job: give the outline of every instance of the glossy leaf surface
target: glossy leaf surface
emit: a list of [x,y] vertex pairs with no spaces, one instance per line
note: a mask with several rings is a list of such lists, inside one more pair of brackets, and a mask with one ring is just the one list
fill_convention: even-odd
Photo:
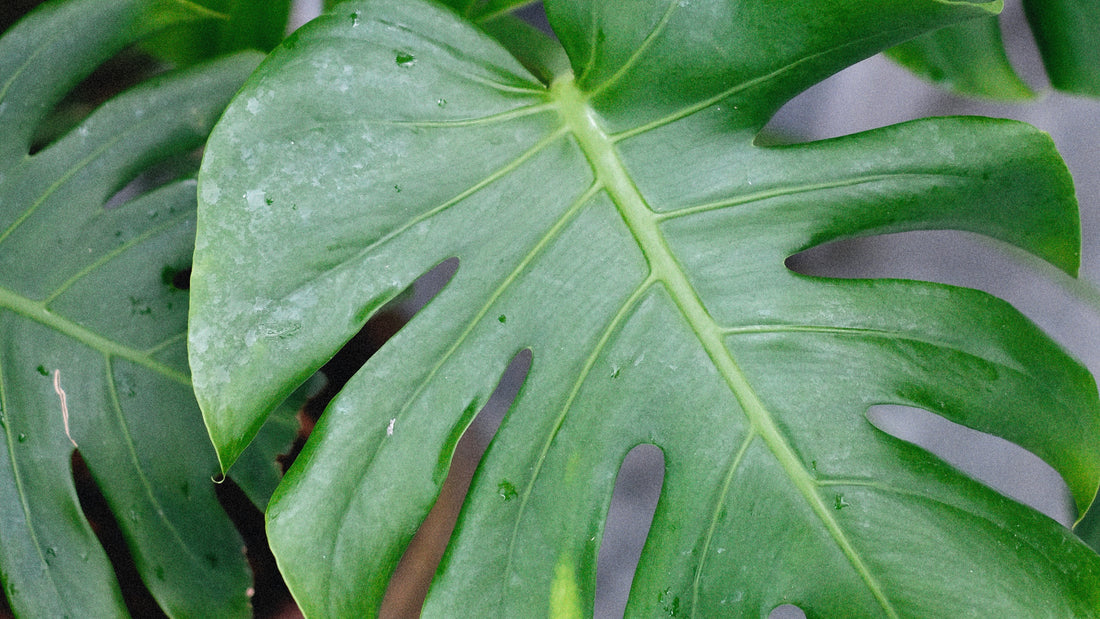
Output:
[[169,25],[210,16],[190,3],[167,0],[85,0],[49,3],[28,16],[0,38],[0,438],[0,574],[11,609],[25,617],[111,617],[126,613],[111,565],[82,512],[74,486],[71,457],[77,449],[112,510],[144,582],[169,616],[247,616],[250,577],[238,534],[216,500],[210,478],[217,469],[215,455],[208,447],[188,376],[185,345],[187,293],[177,287],[177,277],[189,267],[194,233],[195,182],[174,181],[114,206],[112,195],[153,164],[199,147],[228,100],[260,59],[254,55],[233,57],[144,84],[109,101],[71,131],[35,154],[29,154],[35,129],[64,94],[103,61],[130,44]]
[[449,284],[352,379],[329,407],[268,509],[269,537],[289,586],[309,616],[364,616],[376,612],[390,573],[439,491],[457,441],[512,359],[527,348],[533,357],[524,386],[484,456],[424,610],[427,616],[577,616],[591,613],[596,558],[618,464],[638,443],[653,443],[664,452],[665,483],[627,607],[633,615],[763,616],[782,603],[798,604],[810,616],[952,617],[974,607],[994,616],[1095,614],[1100,607],[1100,559],[1067,529],[967,478],[934,457],[873,427],[864,415],[871,404],[894,403],[926,408],[959,423],[1007,438],[1041,456],[1064,476],[1081,510],[1093,500],[1100,471],[1100,414],[1094,379],[1008,304],[976,291],[914,281],[820,279],[792,273],[783,261],[801,250],[844,237],[952,227],[1001,239],[1073,273],[1080,239],[1071,182],[1048,137],[1023,124],[971,117],[924,120],[823,142],[776,147],[754,145],[754,135],[787,99],[833,72],[910,37],[997,8],[992,4],[921,1],[551,1],[545,6],[564,51],[533,39],[523,64],[482,30],[435,3],[347,2],[296,33],[255,72],[212,135],[202,170],[189,347],[196,391],[223,466],[231,466],[271,409],[353,335],[375,310],[436,264],[456,256],[460,266]]
[[[997,18],[988,18],[980,21],[951,26],[920,37],[888,51],[891,56],[918,74],[962,94],[1000,99],[1028,99],[1032,94],[1013,69],[1006,55]],[[1100,0],[1023,0],[1026,15],[1052,86],[1058,90],[1089,96],[1100,96],[1100,17]]]

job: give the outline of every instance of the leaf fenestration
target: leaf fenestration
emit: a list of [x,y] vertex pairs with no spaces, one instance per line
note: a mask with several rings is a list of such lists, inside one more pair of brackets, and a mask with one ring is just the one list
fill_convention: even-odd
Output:
[[550,0],[546,10],[572,64],[545,84],[523,66],[558,67],[555,57],[519,62],[486,33],[430,2],[346,2],[305,28],[255,73],[214,131],[203,165],[190,346],[196,389],[223,466],[231,465],[274,405],[356,332],[371,311],[442,260],[458,257],[460,267],[445,288],[352,379],[331,404],[268,509],[268,531],[287,582],[306,614],[340,616],[376,613],[389,573],[437,495],[450,445],[518,350],[531,349],[532,363],[523,388],[486,451],[424,609],[431,616],[477,607],[494,616],[544,615],[558,608],[590,615],[600,537],[619,462],[638,443],[656,444],[665,455],[665,482],[628,605],[628,614],[760,615],[785,602],[822,616],[950,616],[977,603],[999,615],[1097,612],[1100,558],[1058,524],[972,481],[932,456],[873,428],[864,415],[876,403],[908,404],[1016,442],[1045,459],[1064,476],[1081,511],[1092,502],[1100,476],[1100,409],[1092,376],[1008,304],[976,291],[919,281],[813,279],[785,269],[785,258],[810,247],[845,237],[924,229],[961,228],[1011,243],[1071,273],[1077,269],[1079,236],[1071,180],[1048,137],[1021,123],[973,118],[928,119],[832,140],[779,147],[757,146],[753,136],[787,99],[827,75],[910,36],[999,8],[999,3],[721,0],[603,2]]
[[260,60],[253,54],[230,57],[144,83],[102,105],[77,126],[37,153],[28,154],[35,128],[65,93],[106,59],[135,42],[173,24],[210,17],[190,2],[166,0],[74,0],[46,3],[0,37],[0,437],[0,572],[10,606],[20,616],[119,616],[127,614],[113,570],[79,505],[70,468],[72,451],[77,448],[116,517],[143,581],[166,613],[172,616],[247,616],[250,577],[237,532],[217,502],[209,479],[217,460],[208,452],[186,365],[185,334],[188,298],[164,273],[190,264],[194,230],[195,181],[175,180],[115,207],[104,208],[109,198],[137,174],[161,160],[199,148],[232,94]]

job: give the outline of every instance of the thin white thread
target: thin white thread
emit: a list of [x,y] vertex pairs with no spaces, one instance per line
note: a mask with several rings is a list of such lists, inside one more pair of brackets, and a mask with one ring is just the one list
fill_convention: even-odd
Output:
[[66,435],[74,447],[79,447],[70,434],[69,420],[69,415],[66,394],[60,383],[60,369],[55,369],[53,377],[53,387],[60,400],[64,430]]

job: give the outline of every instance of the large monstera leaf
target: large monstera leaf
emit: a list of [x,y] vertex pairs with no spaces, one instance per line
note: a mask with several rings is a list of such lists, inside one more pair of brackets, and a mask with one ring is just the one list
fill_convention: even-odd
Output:
[[309,616],[366,616],[377,609],[393,567],[438,494],[457,441],[514,356],[527,349],[533,358],[524,384],[480,465],[425,609],[428,616],[578,616],[591,613],[597,552],[618,468],[628,450],[648,442],[664,453],[664,486],[631,593],[629,615],[764,616],[780,603],[798,604],[810,616],[1088,616],[1100,613],[1100,559],[1066,528],[958,473],[930,454],[875,429],[864,415],[871,405],[889,403],[925,408],[964,425],[1010,439],[1042,457],[1064,476],[1081,511],[1094,499],[1100,470],[1100,414],[1094,379],[1008,304],[977,291],[915,281],[818,279],[790,272],[784,260],[803,249],[844,237],[948,227],[989,235],[1073,273],[1079,244],[1072,184],[1048,137],[1020,123],[976,118],[927,119],[828,141],[777,147],[757,146],[753,138],[784,101],[827,75],[909,37],[999,8],[983,2],[812,0],[550,0],[545,7],[564,50],[543,39],[506,38],[524,61],[448,8],[421,0],[345,2],[295,34],[258,69],[214,130],[202,165],[189,346],[195,389],[223,466],[230,467],[270,410],[352,336],[374,311],[440,262],[457,257],[458,270],[446,287],[355,376],[330,406],[267,510],[270,541],[293,593]]
[[12,610],[25,617],[109,617],[127,614],[111,564],[82,512],[74,485],[71,457],[78,451],[111,508],[142,578],[162,608],[171,616],[248,616],[250,576],[239,535],[215,498],[211,477],[218,469],[190,386],[185,344],[187,301],[185,270],[189,267],[194,233],[195,180],[174,181],[130,199],[110,197],[145,169],[200,147],[220,112],[259,61],[258,54],[236,56],[150,81],[106,103],[66,135],[31,155],[35,131],[61,97],[100,63],[137,40],[173,24],[211,16],[188,2],[172,0],[82,0],[47,3],[0,38],[0,438],[0,578]]
[[[920,36],[889,51],[889,55],[918,74],[962,94],[1002,99],[1025,99],[1033,96],[1033,92],[1016,74],[1005,51],[997,18],[989,17],[948,27]],[[1100,96],[1100,5],[1100,0],[1024,0],[1024,9],[1051,85],[1058,90],[1089,96]]]

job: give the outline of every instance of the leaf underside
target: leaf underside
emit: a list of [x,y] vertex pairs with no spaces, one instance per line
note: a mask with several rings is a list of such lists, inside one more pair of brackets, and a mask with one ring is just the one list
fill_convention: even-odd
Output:
[[1011,243],[1071,273],[1079,261],[1076,207],[1068,174],[1046,135],[1019,123],[969,117],[923,120],[823,142],[777,147],[755,146],[754,135],[787,99],[833,72],[905,39],[989,11],[983,3],[723,0],[601,2],[552,0],[545,7],[562,47],[538,39],[514,54],[446,8],[418,0],[345,3],[296,33],[255,72],[212,134],[202,168],[189,346],[196,391],[223,467],[231,466],[272,407],[354,335],[371,313],[435,265],[456,256],[460,267],[446,287],[355,376],[334,400],[268,508],[269,538],[291,590],[309,616],[364,616],[376,612],[393,567],[440,490],[456,441],[517,352],[531,350],[531,371],[481,463],[424,610],[426,616],[591,614],[601,532],[619,465],[631,447],[649,442],[665,453],[664,487],[631,592],[628,614],[761,615],[787,602],[814,616],[954,616],[975,607],[992,616],[1093,615],[1100,607],[1100,561],[1069,530],[967,478],[933,456],[873,428],[864,415],[871,404],[918,406],[1031,449],[1062,474],[1082,511],[1095,495],[1100,467],[1098,402],[1093,378],[1008,304],[977,291],[915,281],[821,279],[794,274],[783,265],[787,256],[835,239],[919,229],[962,229]]
[[191,388],[186,357],[187,292],[176,286],[190,265],[195,219],[195,181],[179,179],[127,198],[111,198],[130,181],[166,160],[177,160],[201,146],[223,107],[260,60],[256,54],[235,56],[149,81],[107,102],[65,135],[30,155],[36,129],[68,91],[105,60],[139,40],[170,25],[207,17],[192,4],[170,0],[84,0],[45,3],[0,38],[0,438],[0,579],[12,610],[24,617],[121,617],[127,613],[111,564],[81,510],[70,465],[74,449],[80,455],[113,512],[143,581],[169,616],[248,616],[250,576],[239,535],[216,500],[210,477],[217,469]]

